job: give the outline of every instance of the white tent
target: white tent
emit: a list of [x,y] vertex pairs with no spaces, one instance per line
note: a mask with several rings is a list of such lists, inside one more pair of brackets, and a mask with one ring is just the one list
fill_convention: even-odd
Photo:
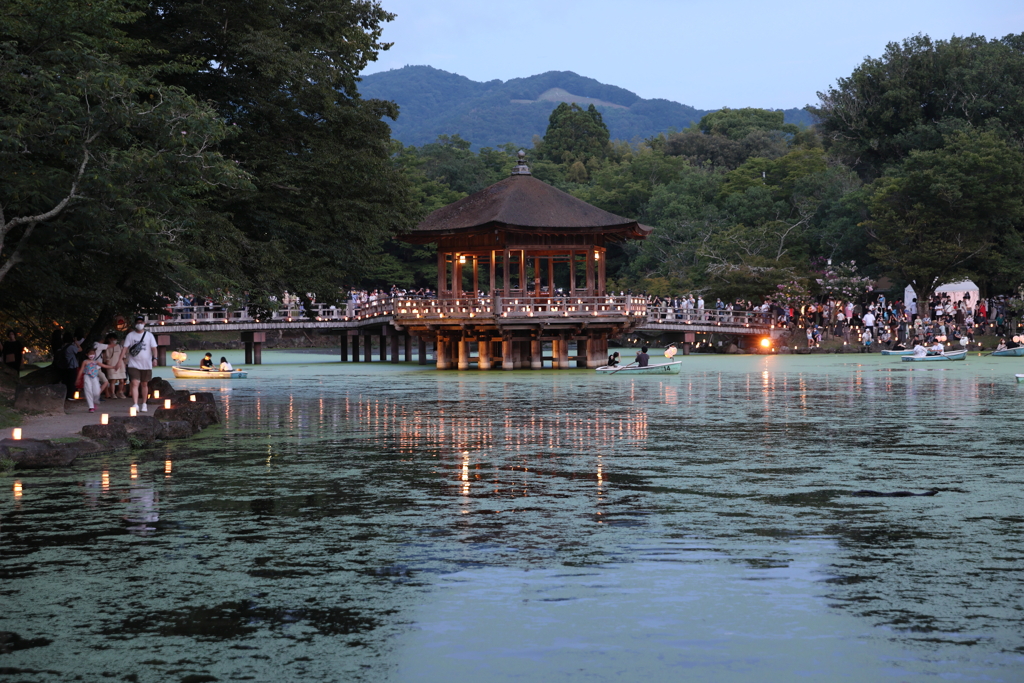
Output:
[[[971,307],[976,307],[979,301],[980,293],[979,287],[970,280],[963,281],[942,285],[935,290],[936,294],[949,296],[953,303],[967,299]],[[908,303],[915,299],[917,295],[911,286],[907,286],[904,295],[904,301]]]

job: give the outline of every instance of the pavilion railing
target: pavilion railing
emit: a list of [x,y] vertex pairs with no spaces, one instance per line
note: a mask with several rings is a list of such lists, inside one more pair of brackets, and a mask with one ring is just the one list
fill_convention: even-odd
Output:
[[642,317],[646,315],[647,301],[646,297],[624,296],[575,297],[566,296],[544,297],[496,297],[420,300],[399,300],[394,314],[400,317],[414,317],[418,319],[430,319],[492,317],[496,318],[569,317]]

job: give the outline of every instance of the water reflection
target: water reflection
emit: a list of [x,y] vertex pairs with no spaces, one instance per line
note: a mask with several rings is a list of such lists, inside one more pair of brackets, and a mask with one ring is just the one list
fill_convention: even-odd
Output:
[[[470,376],[372,367],[274,375],[221,394],[224,432],[130,459],[130,453],[81,464],[71,474],[29,474],[18,481],[13,503],[1,508],[0,570],[11,617],[29,635],[56,639],[45,651],[53,670],[101,676],[109,662],[143,646],[149,662],[176,662],[188,648],[186,674],[279,680],[380,678],[434,671],[496,681],[518,672],[521,679],[602,678],[597,662],[655,678],[672,676],[663,654],[684,650],[711,680],[743,660],[761,679],[785,680],[825,637],[835,658],[866,680],[958,674],[1004,680],[1019,672],[1020,531],[1016,387],[984,367],[908,372],[876,360],[846,363],[837,358],[693,359],[684,376],[610,381],[579,372]],[[942,489],[932,498],[851,498],[854,490]],[[167,679],[173,664],[152,663],[130,669],[154,680]],[[42,607],[29,599],[31,584],[48,580],[53,597]],[[114,607],[83,590],[124,593]],[[20,497],[23,479],[47,494]],[[29,666],[30,656],[13,653],[10,666]],[[162,575],[162,594],[154,595],[148,578]],[[476,651],[477,670],[457,666]],[[613,662],[626,641],[632,656]]]

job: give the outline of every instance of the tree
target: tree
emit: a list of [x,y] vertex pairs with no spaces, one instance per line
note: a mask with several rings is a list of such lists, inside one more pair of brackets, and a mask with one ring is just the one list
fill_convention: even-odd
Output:
[[913,150],[902,162],[872,184],[870,203],[871,218],[865,224],[873,240],[872,253],[898,277],[912,284],[920,302],[928,301],[936,286],[971,273],[1001,236],[1014,228],[1024,216],[1020,187],[1024,181],[1024,154],[994,133],[973,130],[944,136],[942,148],[924,151]]
[[837,85],[817,94],[821,103],[811,111],[820,119],[819,129],[835,152],[869,182],[882,175],[887,165],[900,162],[914,150],[936,149],[942,146],[945,134],[958,130],[979,129],[992,131],[1019,144],[1024,141],[1024,33],[989,41],[977,35],[934,41],[926,35],[918,35],[898,43],[890,43],[881,58],[867,58],[849,77],[837,79]]
[[148,5],[145,14],[132,26],[131,37],[153,45],[143,64],[166,65],[159,70],[163,80],[215,105],[221,118],[238,131],[219,147],[254,178],[251,192],[220,192],[210,207],[217,221],[228,223],[244,237],[242,248],[246,267],[236,286],[248,290],[253,298],[264,299],[283,290],[316,293],[322,302],[337,296],[339,286],[359,282],[382,257],[382,243],[410,223],[404,176],[392,161],[389,129],[381,118],[398,116],[394,103],[360,98],[357,75],[388,45],[379,41],[383,23],[394,18],[373,0],[312,0],[303,4],[234,0],[212,3],[201,0],[159,0]]
[[240,189],[246,186],[246,175],[215,150],[230,134],[212,110],[177,88],[160,83],[149,69],[126,66],[123,61],[139,51],[140,45],[127,39],[121,27],[132,18],[130,5],[114,0],[70,7],[64,2],[14,0],[0,17],[0,162],[5,170],[0,180],[0,284],[17,267],[49,251],[44,245],[75,238],[74,227],[87,215],[92,230],[112,239],[157,240],[165,243],[182,242],[201,211],[204,197],[215,187]]
[[746,108],[736,109],[725,108],[705,115],[696,126],[702,133],[712,135],[719,135],[735,141],[742,140],[754,131],[762,131],[766,132],[779,131],[789,134],[794,134],[799,131],[799,127],[793,124],[784,124],[784,112],[755,108]]
[[605,158],[608,150],[610,135],[601,115],[592,103],[586,110],[575,104],[567,104],[563,102],[552,111],[541,148],[544,158],[570,166],[577,161],[584,164],[592,158]]

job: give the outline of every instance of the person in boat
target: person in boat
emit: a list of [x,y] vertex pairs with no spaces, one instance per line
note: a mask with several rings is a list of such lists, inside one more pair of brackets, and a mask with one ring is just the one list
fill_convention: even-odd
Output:
[[610,367],[617,367],[619,364],[619,352],[614,352],[608,357],[607,366]]
[[915,344],[913,347],[913,353],[914,357],[926,357],[928,354],[928,350],[920,341],[915,339]]
[[1007,350],[1008,347],[1005,340],[1001,338],[999,341],[995,351],[1002,351]]
[[647,367],[649,363],[648,347],[643,346],[640,353],[636,357],[636,362],[639,367]]
[[209,371],[213,371],[213,367],[212,354],[208,352],[201,361],[199,366],[200,370]]
[[930,349],[930,355],[942,355],[944,352],[944,346],[940,341],[936,340]]
[[233,371],[232,365],[227,361],[226,357],[221,357],[219,367],[219,371],[224,372],[229,372]]

